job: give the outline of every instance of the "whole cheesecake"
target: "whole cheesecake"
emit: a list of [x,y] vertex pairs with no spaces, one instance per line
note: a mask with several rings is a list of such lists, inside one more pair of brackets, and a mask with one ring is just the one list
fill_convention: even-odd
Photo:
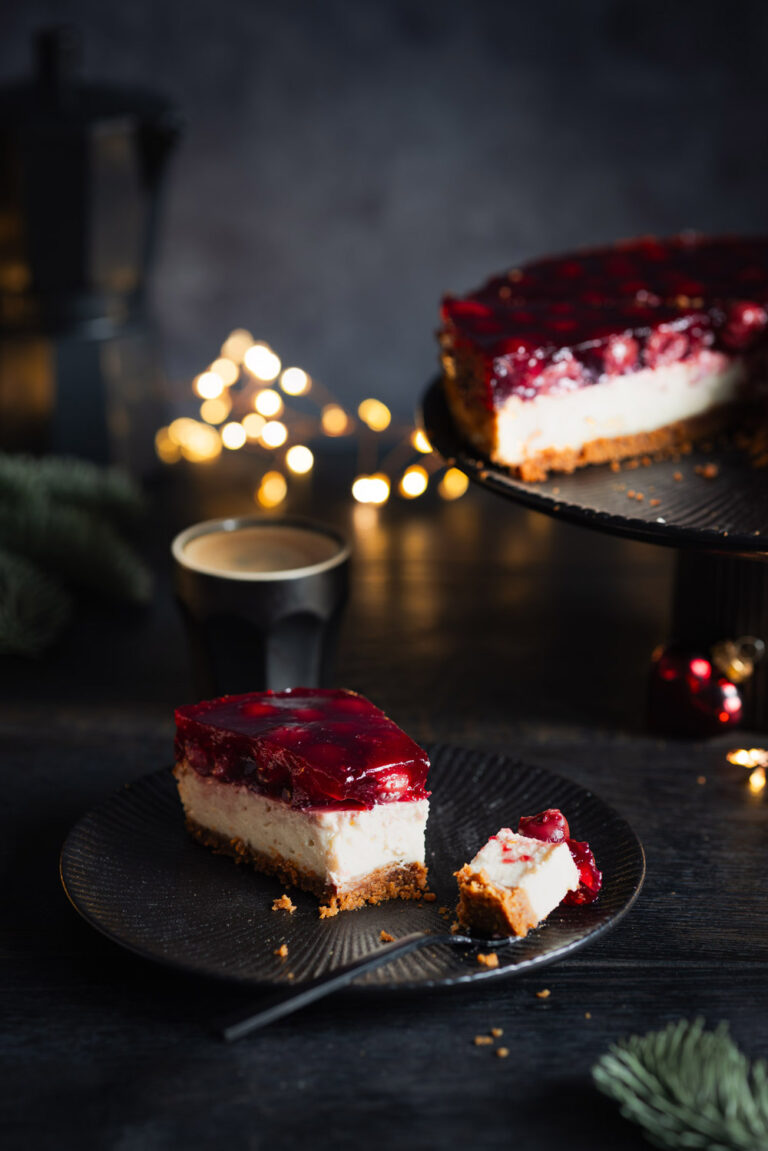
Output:
[[768,238],[705,237],[685,235],[669,239],[643,238],[565,256],[534,261],[497,276],[464,297],[444,297],[439,335],[445,393],[456,427],[482,455],[526,480],[543,480],[549,471],[569,472],[585,464],[617,460],[644,453],[678,449],[735,421],[762,398],[768,346]]
[[189,832],[206,845],[311,892],[326,902],[321,912],[326,915],[393,898],[418,899],[426,887],[425,830],[429,806],[426,782],[429,765],[428,755],[387,716],[364,697],[348,690],[297,689],[232,696],[179,708],[176,712],[175,774]]

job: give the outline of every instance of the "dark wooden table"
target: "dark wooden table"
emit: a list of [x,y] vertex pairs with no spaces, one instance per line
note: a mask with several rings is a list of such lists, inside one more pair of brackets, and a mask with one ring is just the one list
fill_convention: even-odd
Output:
[[[236,1147],[262,1151],[299,1147],[584,1149],[645,1147],[642,1137],[591,1087],[590,1066],[612,1041],[683,1016],[729,1021],[736,1039],[754,1056],[768,1051],[768,902],[765,897],[768,808],[747,790],[745,772],[725,762],[726,749],[750,737],[697,744],[656,740],[643,732],[644,688],[649,652],[665,631],[672,558],[666,551],[566,528],[477,491],[452,505],[430,496],[411,504],[394,501],[378,513],[351,507],[344,490],[349,460],[326,461],[295,507],[349,527],[355,542],[354,586],[339,660],[338,681],[368,694],[418,739],[449,741],[506,752],[546,765],[593,788],[629,819],[647,847],[647,883],[633,912],[610,934],[558,966],[481,989],[380,998],[345,993],[229,1047],[214,1036],[210,1023],[244,1000],[238,988],[176,975],[122,951],[79,920],[58,886],[57,861],[62,841],[75,818],[119,786],[171,759],[172,706],[192,697],[184,649],[170,594],[166,550],[172,531],[198,517],[252,508],[250,466],[173,473],[153,490],[153,522],[146,544],[160,575],[154,606],[143,614],[91,607],[58,649],[38,665],[4,662],[0,724],[5,912],[2,918],[4,1149],[104,1147],[128,1151]],[[511,1056],[504,1061],[472,1039],[492,1026],[501,1027]]]

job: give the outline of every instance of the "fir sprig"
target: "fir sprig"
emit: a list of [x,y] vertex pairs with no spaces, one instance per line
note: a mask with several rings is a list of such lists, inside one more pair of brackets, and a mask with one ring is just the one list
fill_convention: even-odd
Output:
[[66,457],[49,457],[37,458],[0,452],[0,501],[7,502],[24,501],[44,497],[59,503],[68,504],[123,520],[134,520],[142,510],[143,502],[139,487],[126,473],[116,468],[105,468],[84,460]]
[[104,519],[80,508],[58,503],[36,496],[23,502],[0,502],[0,546],[35,563],[58,576],[67,584],[95,591],[102,595],[126,599],[141,603],[149,601],[152,586],[151,574],[135,553]]
[[36,656],[56,639],[70,618],[72,609],[71,599],[64,589],[29,562],[0,549],[0,654]]
[[705,1151],[765,1151],[768,1146],[768,1075],[764,1061],[749,1062],[728,1034],[727,1024],[721,1024],[713,1031],[706,1031],[702,1019],[691,1022],[682,1020],[656,1032],[620,1041],[598,1060],[592,1074],[599,1089],[619,1103],[623,1115],[641,1126],[652,1143],[663,1148]]

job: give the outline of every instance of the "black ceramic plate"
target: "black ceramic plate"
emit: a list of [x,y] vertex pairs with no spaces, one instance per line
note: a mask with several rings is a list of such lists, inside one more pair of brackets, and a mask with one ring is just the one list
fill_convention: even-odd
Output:
[[[604,889],[595,905],[557,909],[539,929],[499,950],[499,968],[480,968],[472,951],[441,945],[422,949],[360,977],[355,986],[374,988],[425,988],[505,975],[561,957],[599,935],[626,912],[638,894],[645,873],[642,846],[626,822],[593,794],[553,773],[499,756],[447,746],[432,747],[432,799],[426,851],[435,903],[392,902],[320,920],[316,898],[291,889],[297,912],[272,911],[272,903],[285,887],[199,845],[186,832],[174,780],[168,769],[142,777],[83,818],[68,835],[61,857],[61,876],[68,898],[86,920],[114,941],[143,956],[192,972],[258,985],[295,986],[376,949],[382,929],[396,937],[420,930],[446,931],[439,907],[455,907],[457,892],[452,873],[503,825],[515,824],[519,816],[553,806],[563,808],[575,837],[590,841],[604,874]],[[283,963],[273,952],[285,941],[290,955]]]
[[[644,467],[613,472],[608,465],[590,466],[570,475],[554,474],[542,483],[526,483],[511,476],[507,470],[482,459],[462,438],[452,422],[439,379],[432,382],[422,399],[421,422],[431,443],[446,460],[453,461],[475,481],[493,491],[539,511],[585,526],[659,544],[744,552],[768,551],[768,469],[756,469],[745,454],[724,440],[715,444],[711,451],[687,454],[678,461],[655,461]],[[708,479],[696,472],[696,467],[716,463],[718,476]],[[642,502],[628,496],[630,491],[643,494]]]

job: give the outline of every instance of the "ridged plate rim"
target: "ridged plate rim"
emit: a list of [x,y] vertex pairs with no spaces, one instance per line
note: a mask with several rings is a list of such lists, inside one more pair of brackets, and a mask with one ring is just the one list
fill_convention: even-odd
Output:
[[[645,855],[641,842],[626,820],[591,791],[550,770],[497,754],[445,744],[427,745],[434,764],[430,778],[433,790],[431,822],[439,805],[440,770],[449,771],[455,759],[469,767],[495,769],[515,773],[511,784],[528,784],[545,795],[571,795],[611,829],[613,847],[624,852],[622,891],[613,891],[614,876],[605,872],[605,892],[620,897],[616,910],[604,914],[599,901],[590,908],[559,908],[539,929],[499,951],[499,968],[479,967],[473,951],[438,945],[411,954],[360,978],[352,985],[355,991],[426,990],[506,977],[564,958],[601,935],[620,921],[637,900],[645,875]],[[304,979],[286,980],[288,964],[278,967],[272,978],[250,976],[224,970],[220,963],[190,961],[177,953],[167,955],[154,941],[139,943],[124,931],[115,930],[93,904],[100,895],[99,878],[104,873],[82,868],[83,850],[92,865],[87,848],[89,836],[122,819],[124,831],[131,832],[131,802],[138,797],[142,802],[160,785],[163,803],[173,797],[168,809],[169,815],[176,810],[175,783],[168,767],[140,776],[84,815],[70,830],[60,855],[60,877],[67,898],[81,917],[104,936],[134,954],[188,974],[215,978],[257,989],[300,988]],[[399,935],[419,928],[446,931],[446,922],[437,915],[438,902],[421,906],[418,914],[425,922],[404,924],[416,911],[416,905],[397,901],[324,920],[317,918],[317,900],[292,889],[291,896],[313,918],[302,931],[308,937],[313,925],[338,924],[344,932],[366,935],[373,943],[383,919],[387,930],[397,927],[397,919],[403,920]],[[259,886],[269,885],[269,899],[280,894],[284,885],[242,867],[235,870],[232,862],[193,842],[184,829],[180,806],[166,833],[178,838],[178,861],[195,859],[195,869],[223,867],[221,884],[230,896],[235,880],[226,878],[245,871]],[[425,967],[428,956],[442,952],[449,972],[438,977],[395,978],[387,973],[403,964]],[[293,929],[293,916],[280,920],[270,908],[261,919],[265,959],[282,927]],[[484,819],[493,832],[503,825],[489,815]],[[572,828],[572,834],[586,837],[584,826]],[[560,945],[555,944],[558,932],[567,940]],[[365,931],[366,919],[373,920],[372,930]],[[305,980],[322,971],[310,970]],[[440,762],[450,760],[443,770]]]
[[[614,474],[608,464],[588,466],[568,475],[553,473],[541,483],[527,483],[512,476],[508,470],[481,457],[463,438],[453,423],[442,387],[441,377],[437,376],[427,386],[416,418],[432,445],[446,462],[455,464],[478,485],[532,509],[576,525],[660,545],[752,554],[757,559],[768,551],[768,539],[758,531],[749,531],[732,522],[728,527],[697,527],[663,516],[664,507],[660,505],[653,515],[647,498],[635,505],[648,511],[649,517],[618,514],[605,508],[590,490],[599,475],[611,484],[625,483],[628,488],[646,489],[659,483],[670,492],[669,473],[679,465],[668,461],[655,461],[637,471]],[[739,477],[750,477],[755,487],[760,473],[751,466],[742,452],[727,449],[717,444],[706,454],[695,451],[684,457],[680,465],[688,469],[713,463],[723,470],[715,480],[700,479],[702,484],[709,484],[708,494],[714,515],[718,514],[716,501],[728,497],[729,507],[743,507],[748,500],[739,491]],[[762,470],[765,515],[761,522],[768,522],[768,472]]]

